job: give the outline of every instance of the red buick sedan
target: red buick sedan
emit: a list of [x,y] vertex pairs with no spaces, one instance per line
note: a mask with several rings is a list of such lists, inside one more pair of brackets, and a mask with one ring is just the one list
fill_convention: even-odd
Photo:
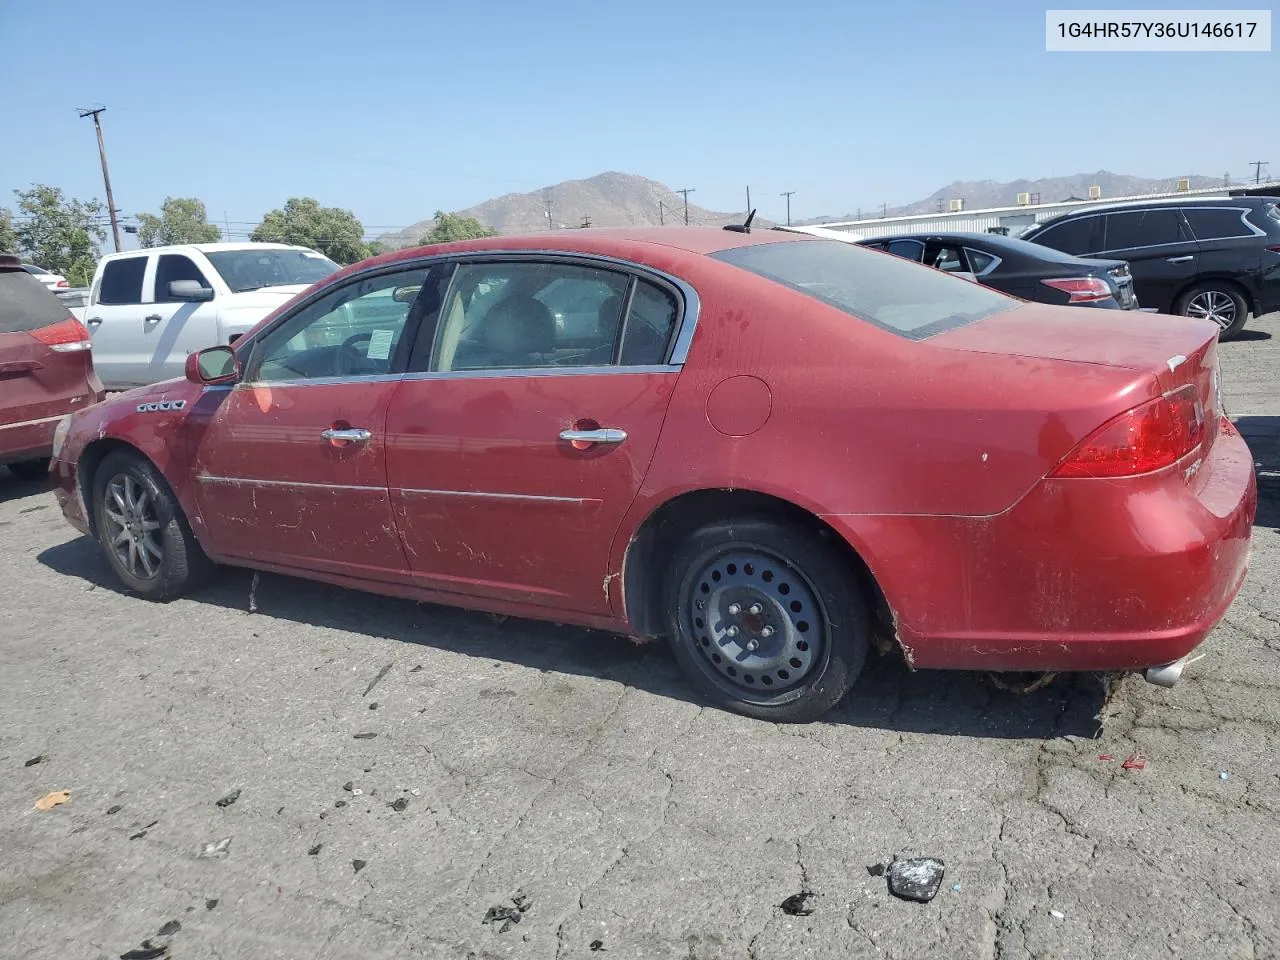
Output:
[[1257,495],[1249,449],[1223,416],[1213,323],[1029,304],[884,253],[789,233],[670,228],[574,231],[463,242],[398,252],[352,266],[301,293],[231,347],[214,346],[188,358],[187,378],[132,391],[75,415],[56,437],[55,492],[70,524],[96,538],[119,579],[136,594],[161,601],[191,590],[220,563],[263,569],[393,595],[669,639],[692,682],[717,704],[772,721],[813,719],[835,704],[855,682],[876,631],[893,638],[913,667],[1003,670],[1141,670],[1167,684],[1230,605],[1245,575]]

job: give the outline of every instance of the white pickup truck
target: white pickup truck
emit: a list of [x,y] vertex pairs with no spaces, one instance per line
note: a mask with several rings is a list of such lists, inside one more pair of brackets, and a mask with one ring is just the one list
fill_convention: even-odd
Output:
[[94,367],[107,389],[121,389],[183,376],[187,354],[208,346],[231,342],[292,296],[339,269],[338,265],[312,249],[284,244],[247,242],[164,246],[108,255],[98,263],[86,307],[74,309],[91,332]]

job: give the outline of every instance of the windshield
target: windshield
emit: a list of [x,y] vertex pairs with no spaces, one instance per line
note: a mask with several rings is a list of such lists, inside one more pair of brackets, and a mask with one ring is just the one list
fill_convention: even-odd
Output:
[[340,269],[337,264],[320,254],[309,250],[285,249],[241,249],[206,253],[207,257],[233,292],[242,292],[266,287],[288,285],[309,285],[330,275]]
[[782,284],[890,332],[916,341],[1012,309],[1020,302],[988,288],[893,255],[834,240],[767,243],[723,250],[711,256]]

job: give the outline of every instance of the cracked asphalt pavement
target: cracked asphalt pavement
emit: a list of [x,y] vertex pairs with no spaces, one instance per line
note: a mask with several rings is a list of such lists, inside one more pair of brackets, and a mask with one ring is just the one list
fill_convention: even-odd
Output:
[[[1280,534],[1280,316],[1270,316],[1222,349],[1228,407],[1255,450],[1264,489],[1248,583],[1178,687],[1164,691],[1132,675],[1108,687],[1096,676],[1068,676],[1026,696],[996,688],[985,675],[908,671],[897,656],[874,661],[849,699],[822,723],[782,727],[703,708],[662,645],[638,646],[612,635],[368,596],[264,574],[249,613],[250,573],[231,571],[194,597],[159,607],[118,593],[94,546],[63,524],[47,489],[0,474],[0,929],[9,956],[39,958],[575,958],[1021,958],[1272,957],[1280,955]],[[894,899],[870,868],[895,856],[940,857],[946,870],[939,895],[927,905]],[[807,890],[806,916],[783,911],[783,900]],[[65,789],[70,801],[37,811],[36,800]]]

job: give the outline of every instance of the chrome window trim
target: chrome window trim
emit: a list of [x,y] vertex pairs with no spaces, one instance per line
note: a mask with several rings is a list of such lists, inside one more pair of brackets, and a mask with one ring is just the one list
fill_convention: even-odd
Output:
[[369,374],[344,377],[337,376],[292,380],[273,381],[269,380],[242,381],[235,384],[233,389],[280,389],[292,387],[321,386],[328,386],[351,383],[373,383],[398,381],[404,379],[404,374]]
[[461,379],[487,379],[521,377],[651,374],[676,374],[680,368],[674,365],[621,366],[609,365],[595,365],[596,366],[562,367],[502,368],[441,372],[429,371],[407,373],[401,376],[406,381]]
[[985,257],[991,258],[992,262],[980,272],[974,273],[975,279],[980,279],[997,269],[1002,262],[1002,258],[994,254],[975,247],[962,247],[967,258],[972,254],[975,253]]
[[[304,298],[266,327],[236,341],[236,356],[247,360],[259,340],[319,299],[342,287],[381,275],[429,268],[441,263],[464,263],[491,259],[506,260],[577,260],[609,266],[631,274],[663,281],[676,289],[682,299],[678,329],[670,348],[665,367],[679,369],[686,361],[701,311],[701,300],[694,287],[679,277],[645,264],[612,256],[572,250],[536,248],[464,251],[434,254],[380,264],[358,270],[336,281],[327,283]],[[617,372],[623,367],[612,367]]]

